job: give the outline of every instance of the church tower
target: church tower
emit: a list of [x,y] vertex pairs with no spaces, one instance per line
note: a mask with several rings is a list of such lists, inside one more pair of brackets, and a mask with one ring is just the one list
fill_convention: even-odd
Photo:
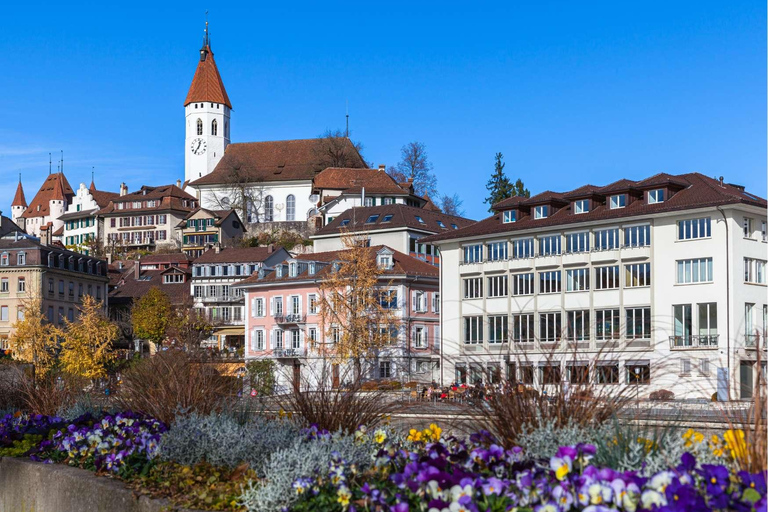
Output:
[[186,121],[185,158],[185,181],[193,181],[212,172],[222,157],[225,149],[230,141],[230,120],[231,104],[218,71],[210,45],[207,20],[205,34],[196,71],[184,104]]
[[11,205],[12,217],[13,222],[23,229],[25,228],[25,220],[22,216],[28,206],[25,197],[21,181],[21,174],[19,177],[19,181],[15,195]]

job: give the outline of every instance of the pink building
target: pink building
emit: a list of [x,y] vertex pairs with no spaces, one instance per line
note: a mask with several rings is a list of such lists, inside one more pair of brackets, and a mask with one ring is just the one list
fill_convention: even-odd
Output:
[[[246,360],[269,358],[278,362],[278,386],[286,386],[313,375],[311,366],[323,360],[322,347],[331,346],[337,331],[324,325],[320,313],[320,283],[342,251],[331,251],[322,253],[306,254],[290,258],[272,268],[265,268],[235,286],[244,289],[245,303]],[[370,361],[368,378],[393,379],[405,382],[412,381],[429,382],[439,374],[439,275],[437,267],[385,246],[370,247],[370,255],[384,271],[381,278],[382,288],[380,303],[392,309],[399,323],[391,345],[379,350],[374,361]],[[332,378],[335,385],[339,384],[340,375],[338,366],[334,366]]]

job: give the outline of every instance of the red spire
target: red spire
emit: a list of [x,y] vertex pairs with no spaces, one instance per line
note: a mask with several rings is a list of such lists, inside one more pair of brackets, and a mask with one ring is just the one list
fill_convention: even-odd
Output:
[[188,104],[195,102],[205,102],[222,103],[231,109],[232,107],[216,65],[213,53],[210,47],[208,32],[208,24],[206,21],[206,27],[203,45],[200,51],[200,59],[194,77],[184,104],[185,108]]
[[66,199],[65,196],[64,189],[62,183],[63,175],[62,173],[58,173],[55,179],[54,187],[52,193],[51,200],[60,200],[64,201]]
[[28,206],[25,197],[22,186],[21,179],[19,181],[15,195],[11,206],[21,206],[25,208]]

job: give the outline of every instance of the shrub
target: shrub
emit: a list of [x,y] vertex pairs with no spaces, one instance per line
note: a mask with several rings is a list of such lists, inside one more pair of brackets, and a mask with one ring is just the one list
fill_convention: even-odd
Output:
[[259,396],[272,395],[276,383],[275,370],[275,362],[272,360],[258,360],[249,362],[246,366],[246,371],[251,389],[256,390]]
[[649,398],[654,401],[666,401],[673,400],[675,396],[673,392],[665,389],[655,391],[651,392]]
[[252,418],[243,424],[230,414],[216,413],[201,416],[195,412],[177,417],[173,425],[162,437],[160,444],[160,457],[165,460],[175,462],[185,466],[192,466],[205,461],[214,466],[222,466],[232,469],[245,462],[258,473],[271,453],[290,446],[299,435],[299,429],[294,422],[287,420],[268,420],[260,416]]
[[231,385],[226,377],[222,377],[211,365],[200,363],[184,352],[171,349],[142,360],[124,373],[118,401],[126,409],[141,412],[168,424],[172,423],[178,411],[196,412],[206,415],[220,407],[224,398],[231,393]]
[[24,404],[24,408],[34,414],[39,414],[53,416],[61,409],[69,406],[74,400],[73,389],[81,387],[77,381],[63,378],[55,372],[51,371],[42,376],[35,378],[20,370],[17,374],[17,380]]

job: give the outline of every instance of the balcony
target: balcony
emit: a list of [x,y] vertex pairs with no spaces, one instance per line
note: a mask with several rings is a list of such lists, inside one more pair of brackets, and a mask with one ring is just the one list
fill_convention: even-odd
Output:
[[306,351],[303,347],[301,348],[285,348],[287,349],[279,348],[273,349],[273,357],[278,358],[297,358],[306,356]]
[[275,315],[274,318],[276,323],[285,325],[288,324],[302,324],[306,322],[306,316],[299,314],[290,314],[286,315]]
[[749,350],[756,350],[760,343],[762,351],[767,349],[764,336],[761,338],[761,334],[745,334],[744,347]]
[[672,336],[669,338],[670,344],[670,350],[685,350],[708,349],[717,349],[719,335],[692,335],[690,336]]

